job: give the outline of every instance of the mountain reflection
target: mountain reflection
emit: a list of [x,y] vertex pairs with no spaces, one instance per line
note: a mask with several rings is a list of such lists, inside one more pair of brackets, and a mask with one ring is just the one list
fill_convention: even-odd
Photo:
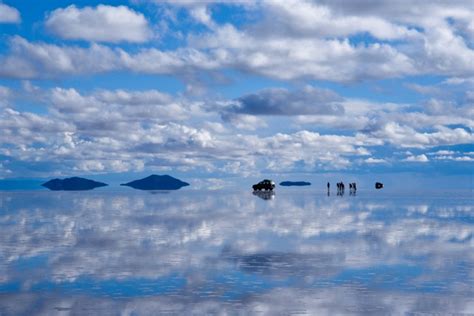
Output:
[[432,197],[426,196],[416,199],[395,197],[369,198],[360,193],[355,198],[318,196],[304,192],[281,194],[272,203],[254,198],[246,192],[160,194],[97,192],[78,193],[48,192],[22,193],[3,193],[0,197],[0,314],[49,314],[62,311],[78,314],[157,313],[196,314],[240,312],[245,313],[369,314],[438,313],[466,312],[474,308],[474,253],[473,249],[474,219],[472,197]]

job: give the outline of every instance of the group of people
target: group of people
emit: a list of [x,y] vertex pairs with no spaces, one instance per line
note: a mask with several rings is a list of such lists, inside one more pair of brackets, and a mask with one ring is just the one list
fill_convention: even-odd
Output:
[[357,186],[356,188],[356,183],[354,182],[355,183],[351,183],[349,184],[350,192],[351,195],[355,195],[356,194]]
[[[344,183],[341,181],[336,184],[337,188],[337,195],[344,195],[345,187]],[[351,183],[349,183],[350,195],[355,195],[357,190],[357,187],[355,182]],[[328,193],[328,197],[330,194],[330,184],[328,181],[327,185]]]

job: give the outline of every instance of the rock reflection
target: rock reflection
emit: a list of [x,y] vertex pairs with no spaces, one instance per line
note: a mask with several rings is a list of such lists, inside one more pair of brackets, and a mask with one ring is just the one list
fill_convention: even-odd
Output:
[[186,314],[227,313],[235,311],[245,313],[369,314],[440,313],[462,313],[474,309],[474,243],[474,219],[472,198],[430,198],[425,196],[416,201],[397,197],[372,200],[359,195],[357,199],[329,199],[306,193],[287,195],[281,193],[276,201],[268,204],[253,198],[247,193],[203,193],[163,194],[67,193],[36,192],[32,193],[2,193],[0,199],[0,314],[49,314],[64,310],[73,314],[117,314],[125,311],[136,314],[165,313]]

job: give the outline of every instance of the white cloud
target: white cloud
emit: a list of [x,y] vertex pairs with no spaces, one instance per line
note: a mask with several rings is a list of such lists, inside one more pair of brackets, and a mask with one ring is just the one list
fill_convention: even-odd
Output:
[[[201,168],[211,171],[251,173],[262,168],[292,170],[297,163],[304,163],[306,169],[320,168],[339,169],[350,165],[348,157],[369,155],[365,146],[372,146],[378,142],[363,135],[350,136],[328,135],[305,131],[288,134],[280,133],[264,137],[247,134],[236,134],[233,129],[226,129],[207,123],[220,119],[217,113],[213,114],[203,110],[192,101],[184,99],[174,99],[158,91],[111,91],[101,90],[85,96],[74,89],[53,88],[43,102],[50,104],[48,115],[40,115],[6,109],[0,118],[0,123],[4,129],[1,140],[7,147],[2,148],[2,153],[14,159],[33,163],[44,162],[52,163],[61,161],[60,172],[115,172],[148,168],[172,166],[186,169]],[[241,114],[233,124],[240,128],[246,128],[250,125],[261,128],[264,124],[254,117]],[[192,116],[194,124],[188,119]]]
[[424,163],[429,161],[428,157],[424,154],[419,154],[421,155],[412,156],[408,156],[408,157],[404,159],[404,161],[411,162],[422,162]]
[[369,16],[377,16],[386,19],[408,24],[419,24],[424,25],[444,19],[448,17],[457,18],[464,18],[469,17],[472,13],[471,0],[455,0],[447,2],[441,1],[430,2],[428,1],[415,2],[408,0],[400,0],[396,1],[384,0],[380,1],[366,0],[360,0],[356,2],[348,2],[344,0],[319,0],[320,3],[342,14],[353,15],[364,17]]
[[[86,305],[88,310],[112,313],[150,314],[174,312],[180,314],[233,314],[237,309],[244,314],[288,314],[303,310],[312,315],[326,314],[369,313],[375,310],[391,314],[436,313],[448,314],[473,310],[471,278],[460,276],[459,262],[473,262],[471,239],[474,233],[473,224],[459,218],[470,218],[474,209],[469,200],[438,199],[434,201],[421,196],[412,200],[387,197],[377,199],[377,205],[359,198],[355,203],[344,199],[322,199],[313,194],[298,198],[294,195],[276,195],[276,204],[264,204],[249,193],[233,193],[226,191],[207,194],[165,194],[158,196],[116,193],[102,194],[29,194],[35,202],[33,209],[25,207],[25,197],[18,194],[2,194],[0,223],[9,222],[0,231],[2,262],[0,270],[2,284],[16,283],[26,290],[45,283],[54,288],[38,308],[35,291],[27,295],[21,292],[5,294],[1,302],[3,308],[14,314],[26,314],[32,309],[44,314],[63,307],[73,314],[82,314]],[[122,291],[120,285],[137,284],[137,280],[144,280],[147,295],[132,298]],[[21,261],[37,258],[49,257],[41,266],[31,267],[31,273],[26,274],[16,268]],[[183,279],[182,286],[170,282],[170,292],[153,295],[154,284],[162,284],[161,280]],[[87,290],[89,284],[94,287],[94,298],[82,292],[64,295],[57,288],[81,286]],[[249,286],[249,278],[235,278],[242,273],[255,277],[266,286]],[[245,293],[227,300],[209,295],[233,292]],[[414,266],[416,271],[395,279],[391,278]],[[422,286],[424,290],[406,293],[406,287]],[[387,209],[396,209],[388,222],[384,216]],[[381,271],[390,277],[378,278],[372,271]],[[112,289],[99,285],[116,282],[117,286]],[[443,292],[439,294],[439,279],[443,280]],[[361,278],[368,282],[361,293]],[[205,288],[206,295],[191,295]],[[212,271],[225,277],[216,279]],[[412,212],[421,212],[430,216],[421,216]]]
[[[40,115],[6,108],[0,117],[0,123],[4,129],[1,140],[6,145],[0,152],[14,160],[20,159],[32,163],[64,161],[58,168],[62,172],[108,172],[172,167],[185,170],[198,169],[214,172],[252,174],[259,170],[297,171],[330,170],[351,168],[353,161],[374,165],[388,163],[384,157],[371,157],[371,148],[392,144],[397,148],[426,148],[474,142],[474,136],[466,128],[456,128],[438,125],[428,131],[414,127],[419,123],[414,120],[411,125],[396,123],[403,117],[408,115],[406,106],[388,103],[376,104],[359,100],[336,100],[345,109],[338,115],[311,115],[312,120],[305,123],[307,127],[288,128],[286,133],[272,127],[276,124],[287,124],[291,119],[301,123],[303,115],[293,116],[289,112],[276,118],[228,110],[236,100],[202,102],[189,99],[183,96],[173,96],[158,90],[133,91],[129,90],[97,90],[86,95],[73,88],[68,89],[56,87],[48,91],[38,91],[39,87],[21,91],[39,96],[36,100],[47,107],[48,113]],[[256,93],[257,98],[270,110],[260,114],[273,113],[274,108],[283,113],[285,105],[296,111],[308,111],[307,104],[313,99],[324,106],[324,101],[333,102],[334,96],[328,91],[307,87],[305,91],[281,90],[276,99],[264,100],[265,93]],[[312,128],[318,123],[333,132],[319,133]],[[408,161],[423,160],[424,156],[408,155]],[[252,102],[246,106],[258,106],[261,102]],[[460,154],[451,161],[464,160]],[[340,128],[345,128],[345,135],[340,134]]]
[[172,102],[172,97],[165,93],[155,90],[135,91],[117,90],[113,91],[107,90],[97,92],[96,97],[101,101],[109,103],[127,105],[155,105],[164,104]]
[[268,127],[268,126],[264,119],[257,117],[253,115],[243,114],[239,114],[228,112],[224,112],[221,116],[224,122],[227,122],[231,124],[235,127],[239,129],[251,130],[253,131]]
[[0,70],[0,76],[25,79],[40,78],[52,78],[65,75],[92,74],[120,69],[120,50],[114,50],[102,45],[94,44],[87,48],[83,48],[76,46],[61,46],[43,43],[32,43],[21,37],[15,36],[10,41],[11,54],[0,57],[0,62],[4,65]]
[[233,105],[225,110],[234,113],[238,113],[256,115],[282,115],[287,116],[311,114],[339,115],[344,113],[344,108],[339,104],[343,99],[331,90],[316,88],[311,86],[307,86],[301,90],[291,91],[280,88],[267,89],[251,94],[244,95],[236,100]]
[[[192,1],[180,2],[168,1],[164,5],[151,8],[187,10],[187,17],[200,24],[183,32],[171,23],[165,35],[178,40],[177,48],[162,49],[152,44],[113,46],[94,42],[125,42],[144,43],[152,37],[150,26],[144,15],[125,6],[69,7],[55,10],[46,17],[46,28],[65,39],[83,39],[93,43],[72,44],[39,42],[17,36],[11,37],[0,60],[0,77],[19,79],[52,79],[111,72],[169,75],[184,81],[187,91],[173,96],[154,89],[144,91],[116,90],[97,90],[86,94],[76,89],[58,87],[45,92],[25,81],[22,92],[43,105],[49,111],[40,115],[18,110],[12,102],[21,94],[0,88],[0,95],[4,95],[2,106],[3,139],[17,141],[17,146],[0,149],[19,159],[44,161],[49,156],[67,159],[69,170],[123,170],[140,165],[215,170],[242,171],[283,168],[290,170],[299,164],[303,170],[349,168],[352,161],[374,165],[391,159],[370,157],[372,147],[383,146],[421,149],[472,143],[474,123],[471,88],[474,71],[474,52],[470,38],[474,13],[467,1],[456,0],[448,5],[442,2],[409,4],[407,0],[397,2],[362,0],[356,4],[345,1],[261,1],[239,4],[239,14],[244,14],[243,25],[217,19],[215,1]],[[337,85],[338,93],[306,84],[315,80],[351,83],[390,78],[403,78],[422,75],[450,76],[438,84],[421,86],[416,79],[404,86],[433,98],[417,104],[400,104],[342,97],[338,95],[347,88]],[[259,88],[223,101],[220,87],[212,83],[233,85],[232,79],[240,80],[248,75],[257,75],[260,84],[262,78],[282,80],[284,88]],[[431,159],[467,160],[461,152],[454,154],[425,154]],[[198,93],[200,98],[191,99],[187,92]],[[463,97],[443,91],[454,89]],[[80,154],[88,158],[88,164],[81,161]],[[173,155],[163,154],[169,150]]]
[[0,84],[0,109],[3,107],[7,106],[9,102],[9,98],[13,95],[12,94],[11,90],[7,87],[1,86]]
[[[60,46],[14,40],[10,46],[10,54],[2,58],[6,66],[0,71],[0,75],[24,78],[55,77],[64,74],[96,73],[123,69],[142,73],[171,74],[185,80],[196,79],[196,72],[213,72],[231,68],[272,78],[287,80],[308,79],[342,82],[354,82],[362,80],[393,78],[415,75],[441,75],[462,78],[471,77],[474,73],[474,52],[464,33],[470,29],[470,24],[448,23],[447,19],[458,21],[473,21],[474,13],[465,1],[458,1],[449,6],[443,3],[406,4],[402,5],[383,2],[381,6],[362,2],[363,10],[347,4],[343,6],[338,1],[313,3],[308,1],[291,2],[283,1],[258,2],[244,8],[257,9],[263,18],[253,24],[238,28],[230,24],[214,25],[208,3],[168,3],[186,8],[194,18],[209,26],[206,32],[188,34],[185,44],[176,49],[164,51],[154,48],[144,48],[133,54],[123,49],[111,50],[102,46],[92,46],[88,48]],[[142,42],[150,37],[148,23],[143,15],[125,7],[101,6],[80,9],[72,6],[54,11],[45,23],[67,38],[86,39],[93,41],[131,41]],[[350,36],[369,32],[374,39],[359,42]],[[413,86],[420,91],[424,87]],[[82,23],[91,19],[93,23]],[[125,18],[116,18],[122,14]],[[394,11],[391,15],[388,8]]]
[[7,5],[3,3],[0,3],[0,23],[20,23],[21,21],[21,17],[19,11],[15,8]]
[[171,74],[183,79],[194,78],[190,74],[197,71],[209,71],[218,70],[222,62],[219,56],[212,56],[194,49],[179,49],[175,51],[163,51],[153,48],[143,49],[134,54],[130,54],[124,50],[119,48],[113,49],[107,46],[93,43],[89,47],[71,46],[64,46],[42,43],[33,43],[19,36],[15,36],[9,41],[10,53],[0,57],[4,67],[0,68],[0,76],[4,77],[24,79],[45,78],[54,78],[69,75],[94,74],[122,70],[141,73],[158,74]]
[[440,150],[435,152],[429,153],[427,154],[429,155],[452,155],[457,153],[457,152],[450,150]]
[[458,161],[473,162],[474,160],[474,158],[469,156],[458,156],[460,157],[456,157],[455,156],[454,161]]
[[370,157],[364,160],[364,162],[368,164],[384,164],[388,162],[384,159],[382,159]]
[[202,49],[211,48],[214,55],[220,60],[221,66],[228,66],[274,78],[288,80],[300,78],[306,78],[346,82],[355,81],[362,78],[367,79],[393,77],[404,75],[415,74],[416,70],[411,59],[388,44],[376,44],[354,46],[346,39],[325,39],[317,37],[312,38],[283,35],[279,36],[270,34],[262,38],[255,34],[241,31],[230,25],[224,25],[213,34],[191,38],[190,44]]
[[464,155],[458,155],[456,156],[449,154],[445,155],[438,155],[434,157],[437,160],[449,161],[468,162],[473,162],[474,160],[474,158],[470,156]]
[[399,124],[395,122],[390,122],[371,133],[375,137],[386,141],[400,147],[409,148],[425,148],[445,145],[466,144],[474,142],[474,134],[471,133],[462,128],[450,128],[442,126],[437,126],[436,131],[430,132],[420,132],[409,126]]
[[374,16],[362,17],[357,15],[343,14],[336,14],[330,7],[309,1],[293,0],[288,1],[278,0],[263,1],[263,6],[269,20],[265,26],[270,28],[272,24],[281,32],[289,32],[297,36],[322,37],[343,37],[360,33],[369,33],[376,38],[388,40],[399,39],[417,36],[418,32],[405,26],[392,23],[385,19]]
[[50,13],[45,23],[48,30],[65,39],[77,39],[98,42],[108,42],[115,43],[124,41],[141,43],[145,42],[151,38],[152,34],[147,21],[143,14],[137,12],[125,6],[119,6],[99,5],[96,7],[90,7],[78,8],[74,5],[71,5],[63,9],[57,9]]

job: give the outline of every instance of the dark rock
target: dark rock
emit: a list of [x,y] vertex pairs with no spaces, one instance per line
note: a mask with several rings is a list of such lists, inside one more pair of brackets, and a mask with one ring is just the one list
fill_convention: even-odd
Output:
[[312,184],[310,182],[300,181],[284,181],[279,184],[282,186],[308,186]]
[[130,183],[120,184],[123,186],[129,186],[136,189],[143,190],[177,190],[184,186],[188,186],[190,184],[175,178],[168,175],[152,175],[142,179],[129,182]]
[[379,182],[376,182],[375,184],[375,188],[378,189],[379,189],[383,188],[383,184]]
[[100,187],[107,186],[107,184],[87,179],[78,177],[70,177],[72,178],[58,179],[54,179],[42,184],[42,186],[54,191],[74,191],[91,190],[95,188]]

